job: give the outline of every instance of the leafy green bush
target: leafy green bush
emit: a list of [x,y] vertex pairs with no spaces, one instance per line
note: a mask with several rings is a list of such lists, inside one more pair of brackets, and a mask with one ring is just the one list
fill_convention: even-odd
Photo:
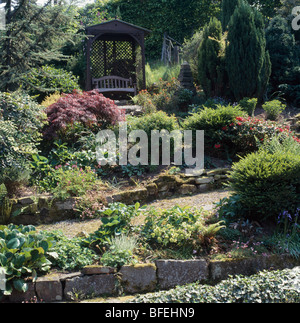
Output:
[[6,288],[5,295],[10,295],[13,287],[19,291],[25,292],[28,287],[23,277],[30,275],[35,278],[39,272],[46,272],[50,269],[51,263],[48,259],[48,252],[53,244],[52,238],[46,236],[41,233],[37,233],[35,227],[31,226],[22,226],[24,225],[17,226],[11,224],[7,226],[0,226],[0,267],[5,268],[6,278]]
[[179,247],[188,246],[200,246],[200,247],[209,242],[222,227],[221,222],[209,225],[205,225],[205,212],[202,210],[195,210],[195,211],[188,207],[184,208],[180,208],[179,206],[176,206],[167,210],[160,211],[156,211],[153,209],[149,211],[145,220],[145,223],[142,228],[142,234],[148,241],[157,243],[164,246],[170,246],[175,245]]
[[94,169],[90,167],[78,166],[76,162],[69,163],[67,162],[63,165],[60,164],[55,166],[50,165],[49,160],[45,157],[37,155],[33,155],[33,161],[31,165],[34,171],[35,177],[33,181],[42,191],[50,192],[57,198],[63,200],[74,196],[78,197],[83,196],[86,192],[90,190],[95,186],[97,179],[97,175]]
[[197,283],[177,287],[168,291],[163,291],[144,295],[140,295],[131,301],[133,303],[299,303],[300,299],[299,287],[296,282],[300,280],[300,274],[299,269],[290,270],[286,269],[281,271],[264,271],[249,277],[241,276],[231,277],[214,286],[204,285]]
[[0,182],[5,183],[9,192],[12,193],[14,184],[22,181],[28,179],[30,171],[29,162],[30,158],[33,153],[37,153],[37,146],[41,138],[41,129],[46,121],[46,116],[42,108],[27,95],[17,92],[11,93],[0,93]]
[[145,115],[141,117],[134,118],[128,119],[128,123],[130,130],[143,130],[147,133],[148,137],[151,137],[151,131],[154,130],[166,130],[170,132],[179,128],[179,126],[176,117],[172,115],[171,116],[167,114],[168,113],[161,111],[148,115]]
[[97,177],[94,171],[92,171],[90,167],[87,167],[83,170],[82,168],[78,168],[76,164],[72,166],[62,167],[56,166],[53,176],[57,182],[57,186],[52,190],[54,197],[64,200],[70,197],[79,196],[84,195],[88,190],[92,189],[96,182]]
[[234,164],[230,176],[230,186],[240,198],[240,203],[249,212],[248,215],[251,219],[258,219],[263,220],[269,218],[274,220],[283,210],[294,211],[300,204],[300,154],[296,154],[289,151],[282,150],[271,153],[261,149],[259,152],[249,154],[238,162]]
[[61,231],[53,231],[49,232],[43,232],[44,235],[48,237],[53,241],[53,245],[50,249],[48,258],[52,261],[52,267],[57,267],[64,270],[77,270],[82,268],[85,266],[93,264],[98,258],[98,256],[92,250],[82,246],[81,243],[81,238],[74,238],[70,239],[65,236]]
[[140,204],[138,203],[128,206],[124,204],[120,203],[113,203],[108,206],[109,207],[100,213],[102,224],[96,231],[92,233],[85,239],[83,239],[83,245],[93,247],[91,248],[96,248],[101,251],[103,247],[110,244],[112,238],[119,234],[126,233],[130,232],[131,228],[131,220],[140,214]]
[[247,112],[249,116],[253,116],[254,114],[255,109],[257,105],[258,100],[255,98],[249,99],[251,98],[243,98],[239,103],[239,104],[245,112]]
[[30,74],[27,78],[27,81],[30,85],[28,91],[30,95],[34,96],[39,95],[39,100],[43,100],[47,95],[52,94],[56,92],[65,93],[70,93],[74,90],[80,90],[78,83],[78,77],[72,74],[72,73],[60,68],[56,68],[52,66],[46,65],[38,69],[36,68],[32,69]]
[[229,105],[227,106],[217,105],[215,109],[211,108],[204,107],[204,109],[192,114],[186,118],[182,126],[184,130],[204,130],[205,142],[205,146],[211,147],[220,141],[220,130],[225,127],[227,127],[235,121],[237,117],[242,116],[246,116],[246,113],[238,106],[233,106]]
[[266,113],[267,119],[273,120],[275,121],[284,110],[285,110],[286,106],[278,100],[272,100],[274,101],[269,101],[264,104],[263,105],[262,107]]

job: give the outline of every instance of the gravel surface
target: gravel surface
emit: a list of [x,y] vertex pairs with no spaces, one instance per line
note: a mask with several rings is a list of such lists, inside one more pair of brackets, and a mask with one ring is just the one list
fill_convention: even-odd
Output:
[[[214,206],[214,203],[218,202],[221,198],[227,197],[232,193],[227,190],[222,189],[205,193],[197,194],[190,196],[185,196],[173,197],[168,199],[158,200],[152,202],[148,204],[148,208],[153,207],[157,209],[167,209],[177,205],[184,207],[185,206],[189,206],[199,208],[201,207],[206,210],[212,210]],[[69,239],[78,235],[87,234],[91,233],[98,229],[101,224],[101,219],[93,219],[84,221],[76,220],[70,220],[58,222],[57,223],[37,226],[37,230],[44,230],[48,231],[57,230],[61,230]],[[141,224],[144,218],[142,213],[139,218],[135,219],[134,224]]]

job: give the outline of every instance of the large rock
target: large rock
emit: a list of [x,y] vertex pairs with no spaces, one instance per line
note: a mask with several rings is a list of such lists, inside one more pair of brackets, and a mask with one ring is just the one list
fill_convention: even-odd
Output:
[[122,286],[125,292],[130,294],[141,293],[151,292],[155,290],[157,281],[156,272],[156,266],[153,264],[140,264],[133,266],[123,266],[120,271],[121,277]]
[[132,190],[121,192],[112,196],[114,202],[121,202],[127,204],[133,204],[136,202],[141,202],[146,201],[148,196],[148,192],[146,188],[139,188],[141,189]]
[[209,184],[214,182],[214,178],[212,177],[200,177],[196,179],[195,182],[198,185],[205,184]]
[[53,302],[62,301],[63,297],[63,291],[62,284],[60,280],[59,276],[45,276],[37,279],[35,286],[36,292],[38,299],[42,300],[46,302]]
[[167,289],[175,287],[178,285],[183,285],[194,282],[199,281],[207,280],[209,275],[207,263],[203,258],[198,260],[183,261],[177,260],[157,260],[156,263],[157,271],[158,283],[161,289]]
[[290,256],[286,255],[269,255],[265,256],[259,256],[251,258],[241,259],[237,259],[217,261],[211,261],[209,265],[210,269],[210,278],[213,282],[217,282],[228,278],[229,275],[235,276],[236,275],[243,275],[247,276],[255,274],[259,271],[266,270],[281,270],[287,268],[292,268],[299,264],[299,262]]
[[197,191],[197,187],[195,185],[191,184],[184,184],[180,186],[178,190],[178,193],[183,195],[187,195],[195,193]]
[[66,300],[73,300],[76,295],[83,297],[89,297],[93,296],[94,297],[106,295],[112,295],[115,293],[116,279],[114,275],[104,275],[93,275],[78,277],[71,279],[66,279],[65,284],[64,295]]

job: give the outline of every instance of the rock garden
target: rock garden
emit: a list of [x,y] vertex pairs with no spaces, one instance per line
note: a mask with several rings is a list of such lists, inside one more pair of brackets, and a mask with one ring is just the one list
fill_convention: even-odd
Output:
[[[273,302],[292,303],[300,301],[300,123],[298,70],[286,64],[284,73],[272,46],[272,37],[286,37],[294,47],[296,53],[290,53],[285,43],[281,43],[287,57],[296,61],[297,35],[290,31],[284,18],[285,1],[270,15],[253,8],[245,0],[237,1],[233,11],[225,0],[220,7],[207,9],[212,18],[188,39],[179,34],[182,38],[181,64],[147,63],[146,68],[146,87],[139,89],[136,95],[115,99],[94,89],[86,91],[82,83],[83,53],[66,42],[60,49],[61,55],[78,51],[77,55],[68,58],[65,70],[51,59],[36,66],[31,75],[27,70],[19,81],[13,81],[14,72],[9,69],[10,77],[0,84],[0,302],[105,302],[105,298],[129,296],[124,302],[143,303]],[[204,147],[203,165],[191,175],[187,159],[179,164],[175,155],[176,137],[171,137],[167,143],[171,151],[170,162],[165,164],[162,155],[166,148],[166,142],[160,141],[155,151],[151,149],[150,140],[154,130],[193,134],[189,150],[197,154],[197,131],[204,131]],[[121,139],[121,124],[128,133],[141,129],[149,140],[148,148],[141,147],[133,140],[117,144],[114,156],[107,150],[99,150],[99,132],[104,130]],[[77,8],[77,35],[82,25],[104,24],[107,16],[113,22],[114,4],[105,6],[97,2],[85,10]],[[247,27],[255,37],[248,39],[248,49],[252,52],[254,76],[235,56],[243,41],[237,31],[241,18],[248,21]],[[145,151],[148,162],[122,164],[124,152],[139,159]],[[131,23],[136,22],[121,3],[119,9]],[[155,51],[152,36],[147,44],[151,56]],[[155,153],[160,156],[158,164],[150,163]],[[0,46],[7,46],[0,30]],[[3,79],[5,75],[0,63],[0,75]],[[217,20],[217,12],[221,13],[222,21]],[[183,141],[181,148],[183,154],[186,148]]]

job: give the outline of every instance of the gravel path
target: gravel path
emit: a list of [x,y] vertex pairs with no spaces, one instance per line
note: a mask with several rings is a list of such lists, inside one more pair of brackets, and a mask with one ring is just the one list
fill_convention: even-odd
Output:
[[[214,206],[214,203],[218,202],[221,198],[228,197],[231,193],[227,190],[222,189],[205,193],[197,194],[190,196],[173,197],[168,199],[154,201],[148,204],[148,208],[153,207],[159,209],[167,209],[177,205],[184,207],[185,206],[189,206],[198,208],[202,208],[206,210],[212,210]],[[71,238],[77,235],[93,233],[101,224],[101,219],[93,219],[84,221],[76,220],[71,220],[63,221],[52,224],[43,225],[37,226],[37,230],[44,230],[48,231],[57,230],[61,230],[67,237]],[[141,224],[143,221],[143,214],[139,218],[134,221],[134,224]]]

